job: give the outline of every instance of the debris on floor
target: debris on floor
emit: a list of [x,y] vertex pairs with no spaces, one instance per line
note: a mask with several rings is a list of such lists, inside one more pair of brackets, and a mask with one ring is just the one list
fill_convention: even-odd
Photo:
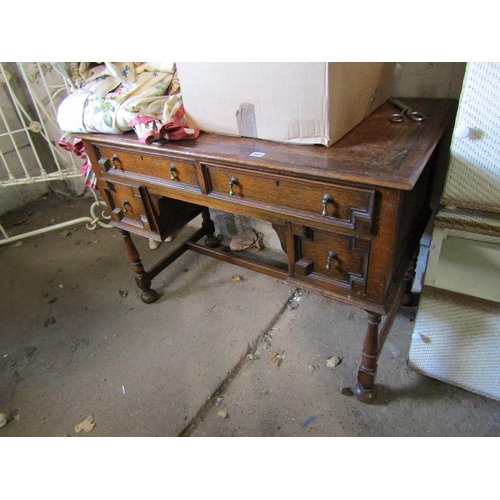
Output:
[[80,432],[82,431],[86,433],[90,432],[95,426],[95,423],[93,422],[94,416],[90,415],[83,421],[75,426],[75,432],[79,433]]
[[338,356],[331,356],[327,358],[326,363],[327,367],[332,368],[334,368],[339,365],[342,361],[342,359]]
[[224,408],[220,410],[219,409],[218,416],[224,419],[228,417],[228,412],[226,408]]
[[240,232],[235,235],[232,239],[230,243],[230,249],[233,251],[240,251],[251,248],[255,248],[258,250],[262,250],[262,240],[263,234],[257,232],[253,229],[249,229]]
[[271,351],[270,354],[270,358],[271,362],[276,363],[277,367],[279,367],[284,359],[285,357],[284,355],[274,351]]
[[311,417],[309,418],[303,422],[301,423],[301,427],[303,428],[305,427],[312,422],[315,418],[316,417]]
[[272,337],[269,333],[265,333],[259,340],[258,344],[253,353],[248,354],[246,358],[248,360],[255,360],[260,359],[260,356],[263,351],[268,349],[272,344]]
[[299,304],[302,299],[302,298],[307,297],[308,294],[309,293],[301,289],[296,289],[293,294],[293,295],[289,300],[287,306],[288,310],[296,310],[299,306],[301,304]]

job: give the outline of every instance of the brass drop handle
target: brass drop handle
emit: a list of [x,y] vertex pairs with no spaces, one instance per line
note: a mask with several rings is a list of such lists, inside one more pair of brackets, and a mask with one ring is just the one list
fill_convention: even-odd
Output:
[[170,178],[171,180],[175,180],[177,177],[177,170],[174,164],[170,164],[169,170],[170,174]]
[[111,161],[113,170],[117,168],[116,163],[120,161],[118,155],[115,153],[112,158]]
[[327,260],[326,269],[329,270],[331,269],[331,262],[334,260],[338,259],[338,255],[333,251],[329,251],[327,255]]
[[126,199],[124,199],[122,203],[123,211],[125,214],[127,211],[127,206],[131,206],[129,201]]
[[334,199],[332,195],[328,194],[324,194],[322,200],[323,207],[322,216],[327,216],[328,212],[327,211],[327,206],[329,203],[332,204],[334,203]]
[[233,176],[230,178],[229,185],[229,195],[233,197],[234,193],[233,186],[238,186],[239,184],[239,182],[237,178]]

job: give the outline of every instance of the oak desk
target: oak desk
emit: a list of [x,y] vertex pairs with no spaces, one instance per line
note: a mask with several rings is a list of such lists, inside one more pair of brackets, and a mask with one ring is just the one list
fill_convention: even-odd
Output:
[[[387,119],[396,109],[388,102],[368,117],[352,131],[331,147],[292,145],[255,139],[202,134],[197,140],[140,144],[135,134],[112,135],[80,134],[112,218],[111,223],[122,233],[143,303],[152,303],[159,297],[151,287],[152,279],[186,250],[191,250],[282,279],[288,284],[367,310],[368,323],[354,392],[360,401],[371,402],[376,398],[375,376],[379,354],[401,301],[408,300],[415,269],[420,239],[432,213],[432,199],[438,201],[449,149],[449,141],[456,111],[456,101],[433,99],[406,99],[406,103],[426,116],[426,121],[419,123],[408,120],[394,124]],[[286,256],[284,262],[266,262],[252,258],[260,252],[232,252],[220,246],[208,208],[213,208],[271,222],[279,237]],[[130,233],[161,241],[200,214],[203,219],[202,228],[149,270],[145,270]]]

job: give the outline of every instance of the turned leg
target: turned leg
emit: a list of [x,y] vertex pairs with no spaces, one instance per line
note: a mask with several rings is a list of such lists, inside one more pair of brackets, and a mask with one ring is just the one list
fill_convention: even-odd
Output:
[[210,216],[209,208],[205,208],[202,212],[202,220],[203,218],[202,226],[205,230],[206,236],[205,241],[205,245],[212,248],[219,247],[220,243],[219,239],[215,235],[215,226]]
[[140,298],[145,303],[154,303],[159,297],[156,291],[151,288],[151,281],[143,266],[138,252],[129,232],[124,230],[120,230],[123,236],[129,259],[132,265],[135,275],[136,284],[142,291]]
[[368,312],[368,320],[367,329],[364,341],[361,362],[358,371],[358,379],[354,389],[354,393],[359,400],[365,403],[371,403],[376,399],[377,393],[377,389],[375,385],[375,381],[377,366],[377,361],[380,349],[379,344],[379,325],[381,321],[381,315]]
[[405,274],[404,280],[405,282],[405,292],[402,300],[400,305],[407,307],[411,307],[417,305],[418,300],[412,292],[412,288],[414,280],[416,275],[416,271],[418,259],[418,253],[416,253],[413,258]]

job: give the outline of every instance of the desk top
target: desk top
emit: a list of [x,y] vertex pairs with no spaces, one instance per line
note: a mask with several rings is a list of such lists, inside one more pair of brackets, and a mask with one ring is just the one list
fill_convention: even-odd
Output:
[[[457,107],[457,101],[450,99],[402,99],[403,102],[426,116],[426,121],[419,123],[406,119],[402,122],[396,123],[389,121],[389,116],[398,110],[387,101],[344,137],[330,147],[319,145],[295,145],[264,140],[203,133],[195,140],[154,142],[150,145],[140,144],[134,131],[119,135],[95,134],[72,134],[95,144],[106,143],[143,152],[165,155],[178,155],[215,163],[250,166],[255,170],[274,171],[302,178],[343,181],[408,190],[412,189],[447,127],[452,125]],[[265,154],[259,157],[251,156],[254,152]]]

